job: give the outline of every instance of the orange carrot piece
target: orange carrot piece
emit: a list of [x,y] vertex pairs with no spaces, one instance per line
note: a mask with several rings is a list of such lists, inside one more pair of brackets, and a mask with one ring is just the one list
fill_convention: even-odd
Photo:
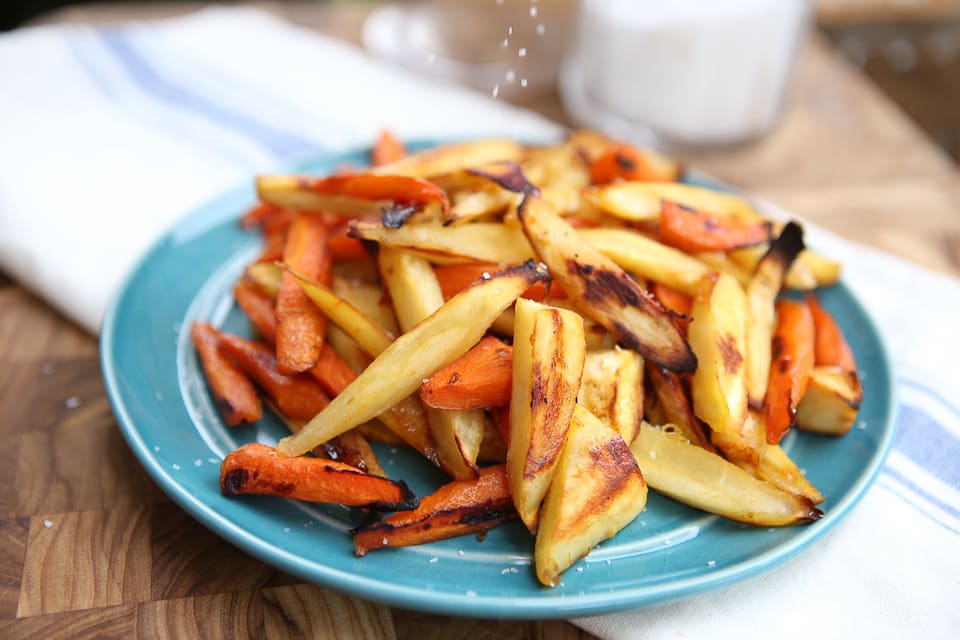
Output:
[[396,161],[406,156],[407,152],[405,146],[400,139],[393,134],[393,132],[387,129],[380,130],[380,132],[371,151],[371,165],[377,166]]
[[370,254],[368,253],[361,240],[343,235],[334,235],[330,237],[328,244],[331,256],[335,260],[365,260],[370,258]]
[[320,384],[326,393],[333,397],[342,392],[357,376],[354,372],[333,350],[329,345],[325,344],[321,352],[317,364],[308,371]]
[[420,394],[422,401],[428,406],[439,409],[458,410],[480,409],[505,406],[510,402],[512,383],[512,347],[491,336],[487,336],[460,358],[437,371],[422,384]]
[[242,371],[221,354],[218,347],[220,333],[208,323],[194,322],[191,328],[191,337],[201,362],[208,385],[224,422],[228,425],[233,426],[258,420],[262,417],[262,405],[253,384]]
[[779,300],[776,304],[777,322],[772,341],[772,360],[765,403],[766,423],[766,440],[768,444],[778,444],[796,420],[797,407],[808,385],[815,358],[814,318],[809,308],[805,303],[791,300]]
[[[502,269],[502,265],[491,263],[462,263],[460,264],[440,265],[433,267],[444,297],[448,299],[466,288],[478,280],[485,278]],[[566,294],[556,282],[551,282],[549,289],[541,281],[533,285],[523,293],[521,297],[537,301],[565,298]]]
[[669,286],[655,281],[650,288],[651,292],[663,307],[674,314],[673,318],[677,325],[686,333],[691,319],[690,315],[693,301],[692,297]]
[[817,366],[838,366],[847,371],[857,372],[857,367],[855,357],[850,346],[832,315],[822,307],[814,295],[810,294],[806,297],[806,302],[813,316],[815,337],[815,355],[814,359]]
[[282,207],[266,203],[258,203],[246,211],[240,219],[240,223],[241,227],[249,229],[254,227],[261,226],[266,222],[283,211]]
[[404,483],[365,473],[349,465],[336,461],[310,457],[285,457],[277,455],[275,448],[259,443],[247,443],[228,455],[221,464],[220,477],[221,492],[228,496],[244,494],[270,495],[314,502],[331,503],[382,510],[414,509],[419,501]]
[[274,300],[258,286],[246,281],[239,281],[234,288],[234,297],[239,307],[243,310],[254,327],[267,342],[274,343],[276,338],[276,323],[274,305]]
[[[276,336],[276,350],[279,369],[282,373],[292,374],[306,371],[315,365],[324,343],[326,331],[326,317],[313,303],[291,275],[285,270],[277,297],[276,308],[277,331]],[[330,283],[332,266],[330,254],[327,247],[328,232],[323,220],[316,216],[304,213],[296,216],[291,224],[282,256],[286,265],[309,278],[326,285]]]
[[482,468],[477,479],[450,482],[420,501],[420,506],[414,510],[394,514],[380,522],[353,530],[353,539],[356,555],[361,556],[372,550],[387,547],[410,546],[487,530],[517,516],[513,503],[504,464]]
[[630,145],[622,144],[605,153],[592,162],[590,168],[590,177],[592,185],[605,184],[619,180],[632,181],[674,181],[678,178],[675,172],[668,174],[657,168],[641,150]]
[[219,342],[220,351],[224,354],[259,385],[284,416],[292,420],[307,420],[312,418],[329,403],[329,399],[318,382],[306,373],[290,376],[280,373],[278,369],[274,349],[265,343],[252,341],[221,332]]
[[745,220],[727,216],[723,217],[684,207],[673,201],[663,200],[659,230],[660,242],[687,252],[712,251],[724,251],[768,242],[771,237],[771,224],[766,221]]
[[278,218],[263,226],[261,230],[264,242],[262,251],[256,261],[259,262],[274,262],[282,259],[283,255],[283,251],[289,226],[289,220],[284,224],[282,218]]
[[406,205],[418,206],[438,202],[444,215],[449,210],[449,201],[446,191],[426,180],[412,177],[393,175],[356,174],[354,175],[337,175],[305,182],[304,186],[312,191],[323,194],[342,196],[364,200],[390,200],[401,206]]

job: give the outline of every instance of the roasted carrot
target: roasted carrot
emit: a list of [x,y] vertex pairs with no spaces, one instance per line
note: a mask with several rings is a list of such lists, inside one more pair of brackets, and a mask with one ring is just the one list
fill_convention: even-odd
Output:
[[637,148],[630,145],[621,144],[601,155],[590,164],[590,175],[591,183],[595,185],[609,183],[617,180],[634,181],[673,181],[677,179],[676,169],[672,168],[670,173],[666,173],[663,169],[656,166],[644,152]]
[[254,386],[244,373],[220,353],[218,346],[220,333],[208,323],[194,322],[191,328],[191,337],[201,362],[208,385],[221,415],[225,423],[232,426],[257,420],[262,417],[262,406]]
[[[310,300],[292,276],[284,272],[276,301],[276,349],[278,365],[281,372],[291,374],[305,371],[315,365],[323,345],[326,331],[326,317]],[[311,214],[299,214],[292,221],[284,248],[283,259],[286,265],[309,278],[324,284],[330,284],[332,269],[331,257],[327,247],[328,232],[323,220]]]
[[506,406],[510,401],[512,385],[512,347],[491,336],[487,336],[463,356],[436,372],[421,385],[420,396],[424,403],[432,408],[454,410],[467,410]]
[[[441,288],[444,298],[448,299],[478,280],[486,278],[503,268],[500,264],[471,262],[465,263],[435,266],[434,270]],[[548,288],[544,283],[537,283],[530,287],[521,297],[538,301],[546,299],[558,299],[565,298],[566,294],[558,284],[552,282]]]
[[741,219],[728,216],[719,216],[688,208],[670,200],[663,200],[659,229],[660,242],[688,252],[713,251],[724,251],[769,242],[771,235],[771,224],[766,221]]
[[805,298],[813,317],[815,337],[815,354],[814,358],[816,366],[837,366],[847,371],[857,371],[857,366],[853,352],[842,332],[832,315],[822,307],[814,295],[810,294]]
[[260,443],[247,443],[228,455],[221,464],[220,477],[221,492],[228,496],[244,494],[270,495],[315,502],[332,503],[383,510],[414,509],[419,501],[402,481],[396,481],[366,473],[342,462],[311,457],[284,457],[277,455],[274,448]]
[[768,444],[777,444],[795,422],[798,404],[806,390],[814,364],[815,341],[813,316],[808,306],[802,302],[784,299],[776,303],[777,322],[772,341],[772,360],[765,403],[766,423],[766,440]]
[[344,232],[344,235],[331,235],[328,244],[331,256],[335,260],[360,260],[369,259],[370,255],[360,240],[346,236]]
[[251,282],[243,280],[234,285],[234,297],[238,305],[244,312],[254,327],[265,340],[271,343],[275,342],[276,332],[276,323],[274,305],[274,301],[270,295]]
[[318,382],[308,374],[286,375],[279,372],[273,348],[264,343],[251,341],[229,334],[221,333],[219,337],[219,349],[225,355],[258,384],[285,417],[295,420],[310,420],[329,403],[329,399]]
[[428,181],[412,177],[392,175],[355,174],[357,175],[337,175],[306,182],[302,185],[311,191],[320,194],[334,196],[341,196],[363,200],[390,200],[398,205],[423,206],[432,203],[439,204],[443,215],[449,210],[449,198],[444,190]]
[[392,131],[383,128],[380,132],[371,151],[371,163],[374,167],[399,160],[407,154],[405,146],[400,139],[395,136]]
[[240,219],[240,225],[244,228],[251,228],[264,225],[262,224],[284,210],[280,207],[267,203],[257,203],[245,212]]
[[263,239],[263,248],[260,255],[257,259],[258,262],[273,262],[282,259],[284,246],[286,239],[287,233],[292,217],[290,210],[283,209],[281,213],[267,221],[261,226],[261,232]]
[[661,304],[665,308],[675,314],[673,317],[677,325],[686,332],[691,319],[690,314],[693,302],[692,297],[662,283],[654,282],[650,288],[651,292]]
[[337,395],[356,378],[356,374],[334,351],[329,345],[325,344],[321,352],[316,365],[308,371],[320,384],[326,393],[332,397]]
[[504,464],[481,469],[477,479],[450,482],[422,499],[419,507],[414,510],[394,514],[380,522],[353,530],[353,540],[356,554],[361,557],[371,550],[387,547],[409,546],[463,535],[492,528],[517,515],[512,500]]

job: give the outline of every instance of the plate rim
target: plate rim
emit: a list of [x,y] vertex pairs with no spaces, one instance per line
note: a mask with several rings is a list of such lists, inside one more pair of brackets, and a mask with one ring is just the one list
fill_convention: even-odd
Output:
[[[119,372],[110,356],[114,350],[115,326],[131,285],[165,243],[184,223],[206,223],[205,230],[236,216],[220,210],[224,204],[250,192],[250,181],[226,190],[189,210],[172,224],[141,255],[112,296],[105,311],[99,339],[101,371],[108,399],[120,430],[142,467],[167,495],[197,521],[244,552],[276,568],[305,580],[343,593],[390,606],[459,617],[512,619],[553,619],[595,615],[666,603],[713,591],[772,570],[803,551],[833,530],[864,497],[883,467],[894,441],[899,405],[895,375],[889,348],[871,315],[842,279],[838,284],[866,322],[871,337],[879,344],[884,373],[882,386],[870,391],[887,396],[882,434],[863,471],[841,499],[819,521],[803,526],[797,535],[744,562],[669,583],[625,588],[615,592],[574,594],[558,598],[476,595],[424,589],[358,574],[310,560],[255,535],[198,498],[153,455],[123,399]],[[336,152],[313,153],[279,168],[275,171],[302,171],[309,165],[335,166],[338,160],[369,149],[362,146]],[[410,148],[423,148],[453,141],[446,139],[409,140]],[[696,176],[724,183],[698,171]],[[871,387],[877,379],[871,375]]]

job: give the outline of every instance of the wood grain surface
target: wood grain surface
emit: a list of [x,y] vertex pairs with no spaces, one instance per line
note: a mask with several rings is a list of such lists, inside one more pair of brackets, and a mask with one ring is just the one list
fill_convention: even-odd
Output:
[[[165,497],[136,462],[114,423],[100,377],[96,341],[0,273],[0,506],[0,638],[90,637],[123,638],[201,637],[210,638],[302,637],[456,639],[485,640],[491,638],[586,638],[590,635],[563,621],[500,621],[445,617],[389,608],[305,584],[242,553],[203,528]],[[885,249],[942,272],[960,274],[960,174],[888,100],[815,37],[801,54],[796,83],[780,126],[763,140],[749,146],[713,154],[693,154],[685,159],[760,195],[765,196],[846,237]],[[269,5],[288,19],[356,41],[364,12],[342,6]],[[74,10],[46,20],[96,22],[182,12],[190,7],[148,7],[111,6]],[[562,119],[562,110],[555,95],[529,106]]]

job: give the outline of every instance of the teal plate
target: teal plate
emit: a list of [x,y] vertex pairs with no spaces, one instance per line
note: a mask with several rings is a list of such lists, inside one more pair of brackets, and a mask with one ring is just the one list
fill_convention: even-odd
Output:
[[[188,215],[152,247],[130,276],[106,313],[101,336],[101,359],[106,388],[121,429],[135,455],[162,489],[194,518],[231,543],[283,571],[342,592],[399,607],[460,616],[532,619],[583,616],[666,602],[740,582],[783,563],[824,536],[849,512],[875,479],[892,441],[895,408],[892,370],[874,323],[842,283],[822,293],[823,304],[836,316],[850,340],[864,375],[865,398],[856,426],[843,439],[791,433],[782,444],[826,497],[823,519],[809,525],[783,528],[755,528],[699,512],[651,492],[645,512],[614,538],[603,543],[568,570],[557,588],[540,587],[532,567],[533,539],[516,521],[492,530],[482,541],[471,535],[415,547],[377,550],[360,559],[354,555],[348,529],[358,523],[358,512],[343,507],[308,504],[284,499],[246,496],[227,498],[219,493],[218,472],[221,458],[246,441],[276,443],[285,430],[272,415],[251,426],[225,428],[210,398],[189,337],[189,325],[202,319],[236,334],[249,335],[251,328],[232,300],[232,284],[261,246],[257,232],[241,230],[236,219],[255,200],[252,185],[231,191]],[[444,481],[440,474],[408,450],[378,446],[380,459],[391,478],[404,479],[418,495],[426,495]],[[358,151],[303,163],[294,170],[326,173],[345,163],[363,165],[368,152]]]

